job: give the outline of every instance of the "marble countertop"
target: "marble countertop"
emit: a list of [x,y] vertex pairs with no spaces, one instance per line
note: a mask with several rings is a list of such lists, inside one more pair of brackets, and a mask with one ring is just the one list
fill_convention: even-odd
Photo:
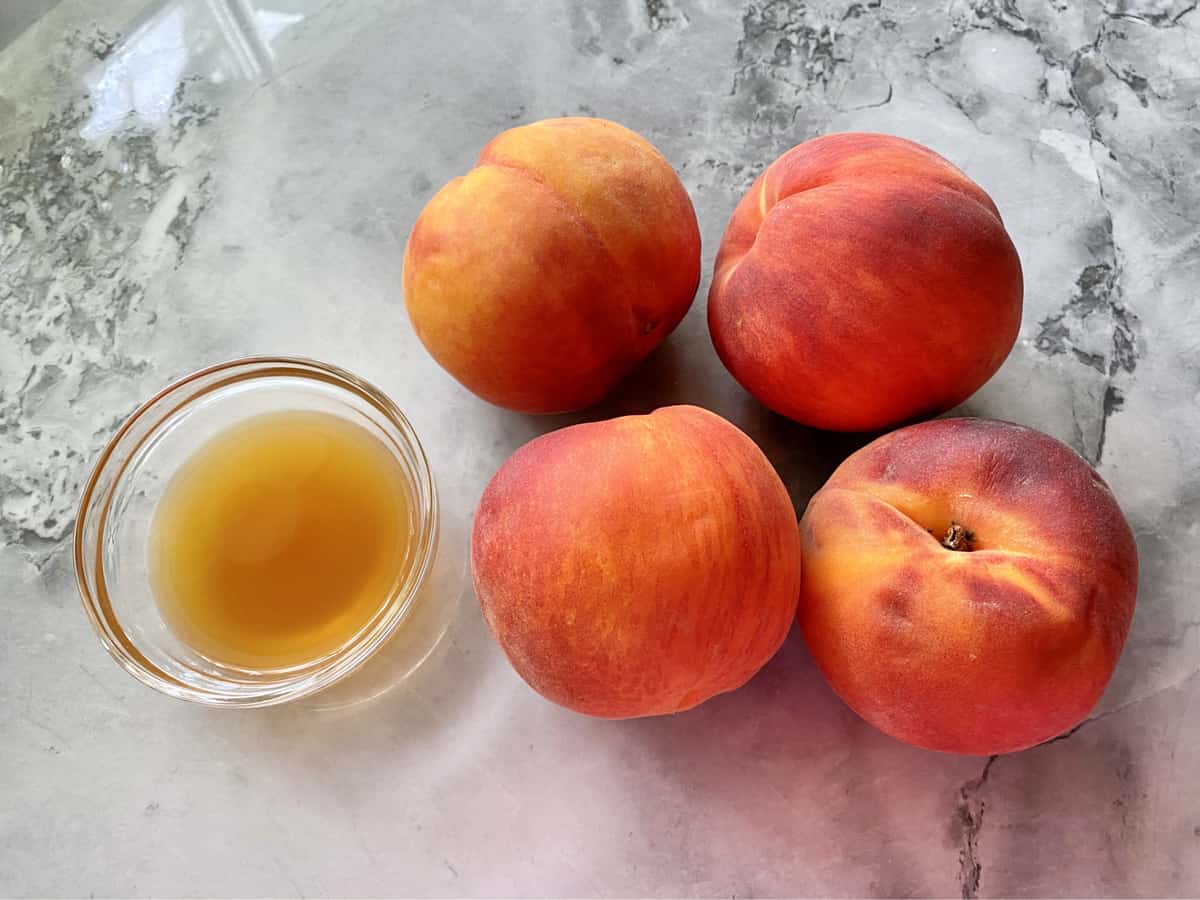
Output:
[[[66,2],[0,54],[0,894],[69,895],[1077,895],[1197,896],[1200,883],[1200,455],[1200,9],[1185,0],[857,0],[590,0],[417,3],[218,0]],[[455,385],[420,348],[404,316],[399,288],[402,247],[418,209],[500,129],[560,114],[604,115],[646,134],[677,167],[698,208],[707,274],[729,212],[757,172],[780,152],[816,133],[851,129],[888,131],[928,143],[976,178],[996,199],[1024,261],[1027,305],[1019,343],[1000,373],[963,408],[1035,426],[1064,440],[1097,465],[1120,499],[1137,535],[1143,573],[1133,630],[1108,693],[1090,719],[1070,735],[1022,754],[985,759],[925,753],[896,743],[858,720],[824,685],[796,634],[751,685],[673,718],[598,722],[552,707],[525,688],[488,637],[465,581],[446,593],[446,632],[423,667],[376,701],[330,711],[304,706],[241,713],[196,708],[147,691],[113,664],[90,630],[75,592],[69,540],[81,479],[120,419],[171,378],[210,362],[256,353],[309,355],[346,366],[381,386],[407,411],[433,458],[447,520],[447,560],[458,566],[473,504],[498,463],[531,436],[570,422],[677,402],[705,404],[759,440],[800,505],[862,437],[816,433],[764,412],[720,368],[704,329],[704,284],[686,322],[609,401],[584,415],[533,419],[492,408]]]

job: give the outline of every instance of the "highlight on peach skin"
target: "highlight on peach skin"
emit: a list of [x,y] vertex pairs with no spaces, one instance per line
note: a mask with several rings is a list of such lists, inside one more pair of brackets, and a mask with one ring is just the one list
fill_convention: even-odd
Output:
[[995,204],[983,190],[944,158],[917,143],[882,134],[842,133],[815,138],[791,149],[768,166],[735,209],[720,246],[708,299],[709,330],[720,359],[743,387],[770,409],[799,422],[824,429],[850,431],[875,430],[948,409],[970,396],[996,372],[1015,343],[1021,318],[1023,288],[1020,261]]
[[747,682],[780,647],[794,621],[801,577],[798,525],[788,493],[766,457],[748,437],[718,415],[692,406],[673,406],[644,415],[578,425],[544,435],[521,448],[495,474],[478,505],[472,539],[472,575],[485,620],[517,672],[538,692],[562,706],[597,717],[622,718],[679,712]]
[[547,119],[503,132],[484,147],[472,171],[448,183],[427,204],[413,227],[404,255],[403,286],[407,310],[418,337],[437,362],[468,389],[496,405],[531,414],[577,410],[599,401],[673,330],[690,307],[700,279],[700,236],[691,200],[671,165],[646,139],[621,125],[598,118]]
[[849,457],[812,499],[800,523],[804,566],[799,621],[815,662],[841,698],[869,723],[901,740],[923,748],[969,754],[994,754],[1028,748],[1058,735],[1083,720],[1099,699],[1116,665],[1134,611],[1138,563],[1133,534],[1107,485],[1081,457],[1049,436],[1015,424],[978,419],[949,419],[922,423],[887,434]]

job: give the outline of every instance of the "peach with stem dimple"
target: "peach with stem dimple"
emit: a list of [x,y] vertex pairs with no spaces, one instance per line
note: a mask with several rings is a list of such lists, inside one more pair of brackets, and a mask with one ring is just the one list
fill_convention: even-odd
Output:
[[1130,625],[1136,594],[1138,560],[1132,532],[1108,487],[1083,459],[1055,439],[1022,426],[980,419],[944,419],[907,427],[883,436],[848,458],[812,499],[800,523],[804,565],[799,621],[815,661],[835,690],[856,712],[885,732],[916,746],[961,753],[990,754],[1022,749],[1054,737],[1081,721],[1097,702],[1112,673]]

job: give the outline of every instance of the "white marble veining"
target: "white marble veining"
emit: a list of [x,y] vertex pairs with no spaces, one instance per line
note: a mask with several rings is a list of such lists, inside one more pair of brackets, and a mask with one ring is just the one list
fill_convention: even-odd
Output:
[[[585,0],[422,3],[210,0],[66,2],[0,53],[0,894],[101,895],[1150,895],[1200,895],[1200,677],[1200,9],[1182,0],[860,0]],[[218,359],[260,352],[310,355],[349,367],[383,387],[408,412],[434,460],[452,533],[460,545],[474,502],[494,468],[525,439],[562,424],[675,402],[702,403],[734,421],[764,445],[800,507],[836,463],[866,438],[816,433],[764,412],[721,369],[704,330],[704,291],[680,329],[599,410],[538,419],[493,409],[460,389],[424,354],[405,320],[399,290],[402,244],[421,205],[504,127],[562,113],[605,115],[646,134],[677,166],[697,206],[708,269],[732,206],[762,166],[796,142],[828,130],[885,130],[927,143],[964,168],[995,197],[1022,256],[1026,278],[1025,324],[1012,358],[964,409],[1036,426],[1070,443],[1101,469],[1138,534],[1143,576],[1132,634],[1112,685],[1092,718],[1069,736],[1024,753],[987,760],[922,753],[877,734],[841,705],[815,671],[797,634],[751,685],[677,717],[614,723],[580,718],[540,700],[512,673],[487,635],[468,591],[430,662],[380,701],[335,713],[292,708],[238,714],[188,707],[145,690],[113,665],[91,633],[76,598],[68,546],[75,502],[88,466],[121,417],[170,378]]]

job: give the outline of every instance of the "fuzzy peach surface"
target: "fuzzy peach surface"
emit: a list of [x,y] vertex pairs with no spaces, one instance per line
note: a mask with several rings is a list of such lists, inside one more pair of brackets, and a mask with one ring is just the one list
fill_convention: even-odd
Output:
[[596,403],[673,330],[691,305],[699,280],[700,238],[692,202],[671,166],[646,139],[614,122],[588,118],[549,119],[506,131],[486,145],[471,172],[448,183],[431,199],[415,223],[405,251],[403,281],[406,306],[417,335],[434,358],[468,389],[497,405],[524,412],[545,413],[577,409]]
[[[801,523],[804,569],[799,621],[815,661],[840,696],[866,720],[899,739],[924,748],[972,754],[991,754],[1026,748],[1060,734],[1083,719],[1098,700],[1116,665],[1134,610],[1138,568],[1134,537],[1112,494],[1096,472],[1072,450],[1044,434],[1017,425],[978,419],[949,419],[919,424],[885,435],[848,458],[810,502]],[[950,550],[940,542],[953,522],[969,531],[969,550]]]
[[949,162],[922,145],[887,135],[843,132],[810,140],[783,154],[762,173],[733,212],[718,254],[707,306],[710,331],[718,355],[737,380],[764,405],[801,423],[832,430],[872,430],[948,409],[973,393],[999,368],[1016,340],[1022,309],[1022,275],[1019,259],[994,203],[983,190]]
[[619,718],[678,712],[742,685],[777,651],[794,621],[800,581],[800,553],[796,514],[781,480],[757,446],[738,429],[710,411],[678,405],[641,415],[573,426],[543,436],[522,447],[500,468],[485,490],[476,514],[472,540],[472,575],[485,620],[517,672],[539,693],[570,709],[600,717]]

